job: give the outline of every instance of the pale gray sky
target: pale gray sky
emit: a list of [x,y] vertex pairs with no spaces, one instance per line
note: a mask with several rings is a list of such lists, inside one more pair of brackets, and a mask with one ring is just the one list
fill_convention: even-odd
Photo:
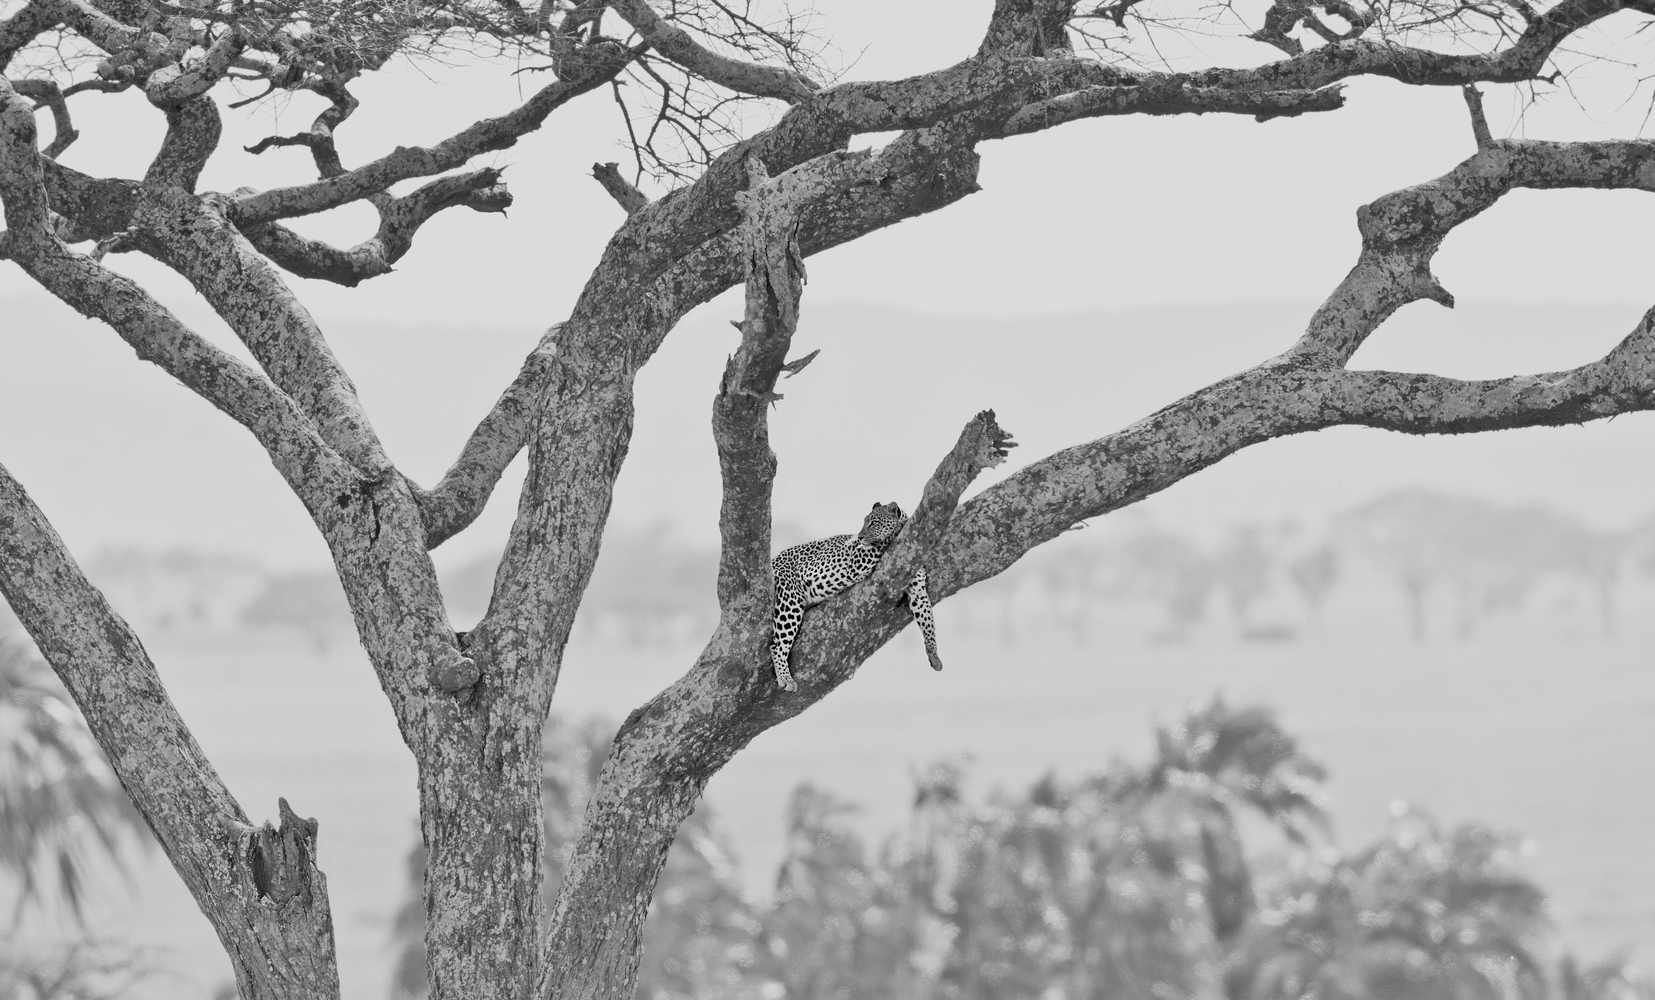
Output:
[[[1355,207],[1389,190],[1439,176],[1472,151],[1466,112],[1458,92],[1357,80],[1344,111],[1265,123],[1227,116],[1104,119],[984,147],[983,193],[812,259],[801,342],[827,351],[778,412],[780,518],[814,530],[844,530],[871,492],[898,497],[913,490],[969,411],[993,405],[1026,443],[1012,465],[1117,428],[1202,383],[1280,351],[1356,259]],[[393,452],[422,480],[433,480],[545,326],[564,316],[622,214],[588,176],[593,160],[624,159],[613,105],[599,93],[559,111],[544,130],[498,156],[517,201],[507,218],[449,211],[427,225],[397,271],[354,289],[291,279],[331,332]],[[322,562],[326,552],[247,436],[94,328],[48,339],[0,315],[0,384],[0,453],[74,543],[94,546],[124,539],[238,548],[283,561]],[[1375,337],[1356,363],[1467,375],[1507,374],[1585,362],[1619,338],[1650,302],[1655,199],[1636,192],[1518,192],[1447,239],[1435,267],[1461,301],[1577,302],[1602,309],[1509,336],[1489,317],[1417,303]],[[1294,506],[1325,510],[1387,485],[1429,484],[1575,507],[1600,520],[1625,521],[1648,507],[1641,417],[1605,426],[1430,443],[1353,431],[1258,448],[1169,492],[1157,509],[1221,507],[1243,517]],[[728,345],[711,333],[740,308],[730,294],[692,315],[640,382],[639,435],[617,498],[616,518],[634,523],[672,514],[693,532],[711,527],[717,487],[702,403]],[[477,118],[510,109],[540,78],[489,67],[402,66],[361,84],[362,109],[339,135],[346,163],[359,163],[398,144],[435,142]],[[961,322],[957,337],[928,324],[927,342],[964,360],[933,368],[907,339],[909,379],[885,391],[923,423],[903,440],[867,443],[875,458],[834,443],[833,406],[861,389],[853,367],[891,363],[881,346],[836,329],[824,308],[851,301]],[[973,51],[990,3],[954,4],[944,19],[929,5],[823,0],[824,28],[855,78],[895,76],[940,67]],[[1582,106],[1558,96],[1515,116],[1513,88],[1485,87],[1496,131],[1551,139],[1638,134],[1646,107],[1625,70],[1604,62],[1574,75]],[[318,99],[306,95],[229,114],[227,139],[202,180],[209,189],[310,180],[303,151],[239,152],[263,135],[307,127]],[[64,160],[94,173],[139,174],[158,141],[161,119],[136,96],[85,97],[76,111],[83,136]],[[1243,326],[1169,340],[1150,306],[1295,302]],[[183,282],[135,253],[111,259],[209,331],[214,325]],[[1049,316],[1102,311],[1121,314],[1099,328],[1083,365],[1062,345],[1086,326],[1050,338]],[[361,206],[296,224],[301,230],[349,244],[371,231],[371,213]],[[481,526],[449,546],[456,554],[489,547],[503,531],[515,485],[508,480]],[[13,264],[0,263],[0,298],[20,318],[43,296]],[[1642,41],[1614,41],[1615,21],[1580,47],[1610,56]],[[362,332],[364,324],[448,328],[413,339]],[[1273,49],[1211,44],[1225,60],[1263,61]],[[1022,374],[993,360],[1008,349],[1032,353]],[[1039,384],[1041,370],[1057,372],[1062,392]],[[989,329],[971,320],[1015,320]]]
[[[1349,266],[1357,247],[1354,208],[1386,191],[1439,175],[1472,151],[1466,113],[1458,92],[1362,79],[1342,112],[1261,123],[1233,116],[1103,119],[984,147],[983,192],[945,210],[824,255],[812,264],[812,298],[875,301],[931,313],[1011,316],[1170,302],[1322,298]],[[306,299],[320,316],[542,326],[564,315],[621,214],[587,175],[594,160],[624,160],[613,103],[601,92],[558,111],[544,130],[491,160],[504,166],[517,203],[507,219],[451,211],[427,226],[399,271],[354,290],[300,281]],[[1633,237],[1655,221],[1655,202],[1635,192],[1517,194],[1449,239],[1437,267],[1448,288],[1465,299],[1642,300],[1649,271],[1647,246]],[[401,64],[358,85],[363,107],[339,135],[346,163],[359,163],[399,144],[435,142],[483,115],[503,112],[544,79],[531,73],[514,78],[498,66],[459,69]],[[890,77],[942,67],[972,52],[990,5],[986,0],[948,5],[947,18],[932,5],[822,0],[823,24],[851,78]],[[1551,139],[1636,134],[1646,103],[1630,90],[1635,73],[1604,63],[1574,76],[1584,110],[1563,93],[1515,119],[1510,87],[1486,87],[1495,129]],[[253,157],[238,150],[272,131],[293,132],[307,126],[321,99],[303,95],[230,113],[227,140],[202,179],[209,189],[310,180],[309,156],[294,148]],[[162,119],[135,94],[81,98],[76,111],[83,136],[63,159],[83,170],[138,175],[159,138]],[[349,243],[369,234],[371,212],[360,206],[299,223],[299,228]],[[1185,57],[1257,62],[1276,54],[1262,44],[1208,42]],[[1614,41],[1623,25],[1611,18],[1603,32],[1585,34],[1579,48],[1610,56],[1641,50],[1644,40]],[[184,299],[188,291],[135,254],[117,265]],[[26,290],[26,278],[0,267],[0,297]]]

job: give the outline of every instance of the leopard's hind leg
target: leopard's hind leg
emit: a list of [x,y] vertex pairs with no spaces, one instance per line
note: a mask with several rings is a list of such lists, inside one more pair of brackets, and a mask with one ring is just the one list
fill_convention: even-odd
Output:
[[940,671],[944,668],[938,652],[933,611],[927,588],[927,573],[921,568],[916,573],[907,591],[907,598],[910,611],[921,631],[928,660],[933,670]]
[[775,590],[776,599],[773,615],[773,632],[770,647],[771,661],[778,686],[787,691],[796,691],[798,686],[789,669],[790,652],[800,627],[806,602],[803,594],[794,586],[778,581]]

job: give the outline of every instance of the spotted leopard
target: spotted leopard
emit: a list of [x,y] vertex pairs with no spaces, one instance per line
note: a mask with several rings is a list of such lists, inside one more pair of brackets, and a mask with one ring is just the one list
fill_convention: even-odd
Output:
[[[788,548],[774,558],[775,602],[771,658],[778,685],[789,692],[798,689],[787,663],[805,611],[869,576],[908,518],[895,502],[874,505],[857,536],[840,535]],[[941,670],[925,570],[918,570],[907,591],[909,608],[922,633],[929,662],[934,669]]]

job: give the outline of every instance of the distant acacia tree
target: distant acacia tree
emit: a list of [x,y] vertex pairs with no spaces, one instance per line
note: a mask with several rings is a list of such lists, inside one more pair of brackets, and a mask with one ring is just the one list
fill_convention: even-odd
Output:
[[[0,18],[0,255],[246,428],[305,506],[329,546],[360,637],[419,770],[428,975],[435,998],[630,998],[638,972],[644,919],[671,843],[709,778],[757,735],[814,705],[908,623],[901,593],[922,567],[938,600],[992,576],[1080,521],[1119,509],[1259,441],[1346,423],[1434,434],[1577,422],[1651,407],[1655,383],[1655,313],[1603,359],[1569,371],[1479,381],[1345,368],[1355,351],[1400,306],[1421,299],[1452,303],[1429,264],[1446,235],[1515,188],[1649,189],[1655,147],[1643,141],[1557,142],[1494,139],[1472,84],[1554,80],[1554,52],[1589,25],[1655,15],[1652,0],[1276,2],[1198,6],[1175,0],[995,0],[979,45],[954,64],[902,80],[828,83],[802,21],[785,12],[704,0],[290,4],[271,0],[6,0]],[[972,420],[924,487],[915,476],[913,518],[872,578],[812,615],[793,654],[799,691],[779,691],[765,662],[771,611],[772,455],[765,420],[797,320],[805,257],[976,193],[980,146],[1103,115],[1225,113],[1268,119],[1339,110],[1342,81],[1363,75],[1466,91],[1476,151],[1437,179],[1378,198],[1357,214],[1363,247],[1350,273],[1278,355],[1180,399],[1124,430],[1038,459],[963,505],[962,491],[1002,454],[1005,437],[988,412]],[[587,95],[621,100],[638,168],[673,187],[655,201],[610,166],[594,173],[626,213],[570,314],[548,331],[439,483],[414,484],[388,458],[348,376],[282,272],[354,286],[404,260],[423,222],[451,207],[497,213],[511,201],[498,170],[471,165],[544,126],[561,107]],[[574,618],[592,571],[631,432],[635,376],[689,309],[744,281],[748,290],[740,343],[718,386],[712,422],[723,479],[717,628],[684,676],[625,720],[599,776],[553,906],[542,900],[541,739]],[[138,637],[89,582],[22,484],[0,470],[0,590],[65,683],[122,782],[223,943],[246,1000],[337,996],[334,927],[312,823],[281,802],[279,824],[254,825],[189,734]],[[368,163],[346,164],[334,144],[359,104],[352,88],[398,53],[458,54],[486,50],[533,60],[552,77],[521,104],[425,147],[394,144]],[[269,190],[198,191],[227,109],[273,91],[297,94],[321,109],[310,128],[253,147],[308,151],[319,179]],[[529,471],[486,614],[466,636],[452,629],[428,552],[471,524],[511,459],[526,449]],[[122,90],[141,93],[167,130],[141,178],[90,176],[59,159],[77,138],[70,104]],[[141,252],[186,278],[249,349],[256,366],[221,351],[103,259]],[[1273,62],[1180,71],[1142,69],[1132,57],[1149,28],[1234,33],[1275,49]],[[378,213],[376,232],[347,249],[299,234],[287,222],[360,203]],[[774,124],[753,130],[745,100],[779,107]],[[878,151],[846,152],[855,136],[895,132]],[[1053,176],[1081,177],[1102,163],[1053,164]]]

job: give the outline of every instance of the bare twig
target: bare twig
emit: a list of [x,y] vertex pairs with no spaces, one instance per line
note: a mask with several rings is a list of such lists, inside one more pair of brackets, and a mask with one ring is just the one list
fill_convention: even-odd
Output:
[[636,30],[645,43],[669,59],[702,77],[738,93],[777,98],[792,104],[804,100],[818,89],[818,85],[793,70],[733,59],[714,53],[696,41],[680,27],[662,19],[646,0],[611,0],[610,6]]

